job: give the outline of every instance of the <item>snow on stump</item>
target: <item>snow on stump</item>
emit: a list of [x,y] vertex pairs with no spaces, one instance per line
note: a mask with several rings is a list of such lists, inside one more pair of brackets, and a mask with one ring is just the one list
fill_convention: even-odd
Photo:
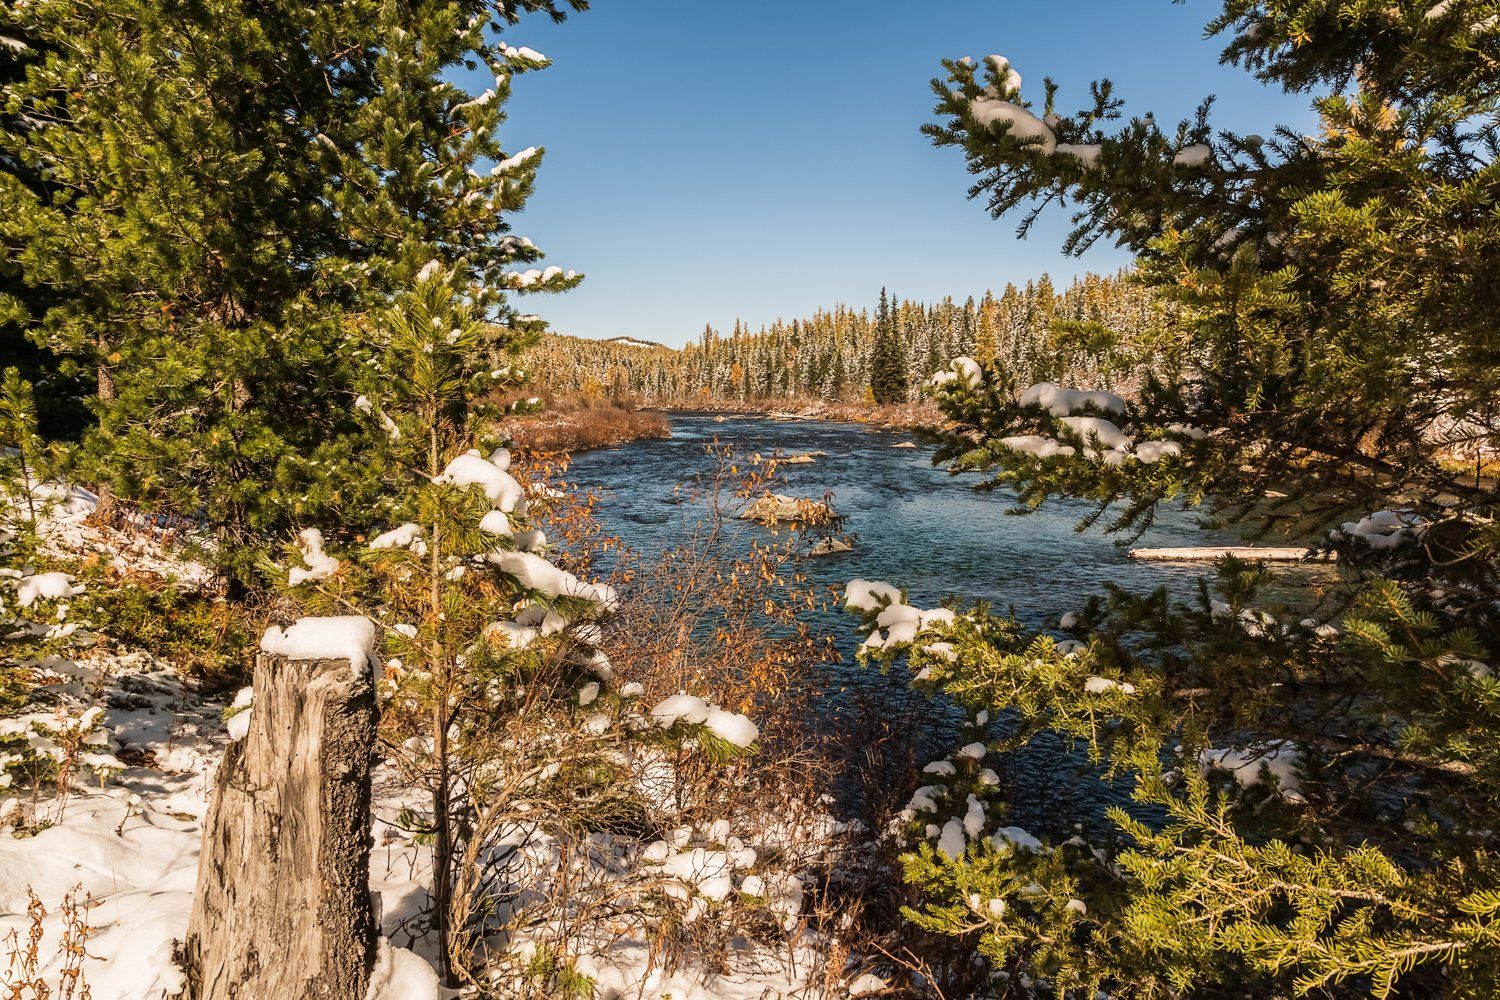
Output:
[[368,889],[370,838],[370,765],[376,725],[376,705],[368,661],[375,631],[367,618],[308,619],[267,633],[255,667],[251,716],[245,737],[229,743],[215,779],[214,797],[206,821],[193,913],[179,957],[189,983],[181,996],[191,1000],[303,1000],[365,1000],[376,953],[377,920]]

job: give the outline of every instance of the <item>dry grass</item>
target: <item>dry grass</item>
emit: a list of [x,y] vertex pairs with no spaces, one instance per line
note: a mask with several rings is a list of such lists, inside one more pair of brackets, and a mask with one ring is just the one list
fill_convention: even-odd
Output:
[[50,979],[44,972],[42,945],[47,908],[28,886],[28,932],[24,940],[17,929],[13,929],[4,940],[7,957],[4,1000],[90,1000],[92,993],[84,972],[84,962],[89,956],[86,950],[87,940],[94,930],[88,923],[89,912],[97,903],[89,896],[77,897],[82,888],[76,887],[65,894],[59,908],[62,919],[61,937],[56,948],[62,962]]
[[670,428],[662,412],[638,409],[630,400],[611,400],[594,397],[551,398],[543,394],[544,409],[539,413],[505,420],[504,429],[515,441],[520,451],[533,455],[569,454],[596,448],[614,446],[637,440],[662,439],[670,436]]

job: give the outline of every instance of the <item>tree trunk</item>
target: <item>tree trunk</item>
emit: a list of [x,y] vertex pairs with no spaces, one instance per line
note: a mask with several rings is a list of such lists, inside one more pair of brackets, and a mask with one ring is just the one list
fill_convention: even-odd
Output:
[[[90,517],[93,523],[102,526],[112,526],[118,516],[117,501],[111,484],[101,482],[96,484],[97,505]],[[115,400],[116,396],[113,374],[103,359],[105,348],[102,339],[97,345],[101,359],[97,367],[97,398],[101,406],[106,406]]]
[[352,670],[347,660],[292,661],[263,655],[257,659],[250,729],[243,741],[229,743],[216,777],[214,797],[206,822],[193,912],[180,957],[189,984],[182,996],[191,1000],[365,1000],[374,954],[377,925],[368,890],[370,839],[370,763],[377,717],[370,675]]

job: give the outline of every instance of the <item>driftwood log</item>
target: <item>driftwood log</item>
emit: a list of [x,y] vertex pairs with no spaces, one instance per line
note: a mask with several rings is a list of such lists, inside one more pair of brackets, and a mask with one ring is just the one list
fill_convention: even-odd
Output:
[[[1252,562],[1306,562],[1311,556],[1310,549],[1297,547],[1248,546],[1140,548],[1129,550],[1129,557],[1136,560],[1182,562],[1215,561],[1225,556],[1230,556]],[[1321,561],[1331,561],[1332,556],[1328,556]]]
[[378,926],[368,890],[370,839],[370,764],[377,716],[369,671],[353,671],[347,659],[292,661],[262,654],[256,663],[252,714],[247,737],[226,747],[206,822],[193,913],[179,957],[188,984],[182,997],[193,1000],[366,1000]]

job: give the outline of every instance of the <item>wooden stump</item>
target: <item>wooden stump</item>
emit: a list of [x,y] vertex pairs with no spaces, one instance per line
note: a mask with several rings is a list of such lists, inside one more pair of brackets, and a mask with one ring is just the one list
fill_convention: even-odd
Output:
[[253,712],[247,737],[226,747],[206,824],[193,911],[180,959],[189,984],[182,996],[191,1000],[366,1000],[378,926],[368,891],[370,839],[370,764],[377,717],[369,672],[352,670],[347,659],[294,661],[262,654],[255,667]]

